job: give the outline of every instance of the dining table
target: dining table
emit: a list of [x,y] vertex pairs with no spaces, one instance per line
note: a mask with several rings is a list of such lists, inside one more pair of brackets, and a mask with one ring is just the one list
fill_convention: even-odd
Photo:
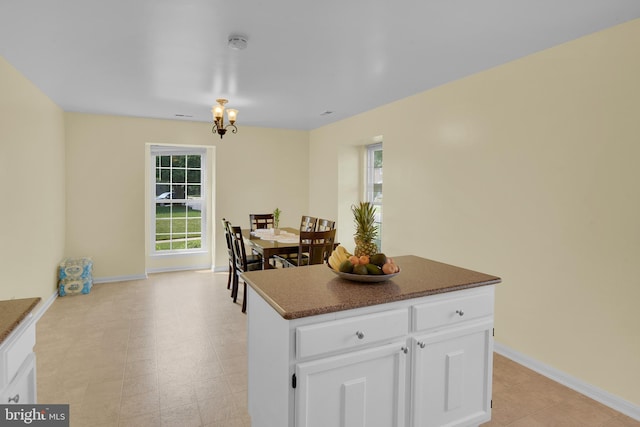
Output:
[[285,227],[279,229],[279,235],[269,229],[260,229],[253,231],[246,229],[241,230],[246,245],[262,256],[263,260],[263,269],[273,268],[269,261],[272,256],[293,253],[297,253],[299,246],[299,230],[295,228]]

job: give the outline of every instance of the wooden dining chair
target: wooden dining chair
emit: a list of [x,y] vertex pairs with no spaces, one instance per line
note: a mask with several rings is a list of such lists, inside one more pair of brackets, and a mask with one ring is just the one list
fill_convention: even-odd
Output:
[[[237,302],[239,283],[241,274],[248,271],[253,271],[262,269],[262,262],[249,262],[247,257],[242,234],[240,226],[231,226],[232,248],[233,248],[234,256],[235,274],[233,278],[232,294],[233,302]],[[243,279],[243,298],[242,313],[246,312],[247,296],[247,286]]]
[[336,229],[324,231],[300,231],[300,243],[298,248],[298,252],[295,257],[279,258],[285,268],[290,267],[295,267],[312,265],[326,263],[334,248]]
[[273,212],[269,214],[249,214],[250,220],[250,231],[254,231],[257,229],[265,229],[274,227],[274,217]]
[[[250,231],[252,232],[258,229],[263,229],[274,228],[274,216],[272,212],[268,214],[249,214],[250,220]],[[261,257],[261,254],[252,249],[252,255],[259,257]]]
[[335,229],[335,221],[333,221],[325,219],[318,219],[317,225],[316,227],[316,231],[324,231],[331,230]]
[[318,218],[304,215],[301,218],[301,224],[299,229],[301,232],[306,231],[315,231],[316,225]]
[[222,218],[222,224],[228,251],[229,271],[228,281],[227,285],[227,289],[231,289],[232,278],[235,276],[235,261],[233,249],[232,244],[232,240],[230,228],[230,222],[224,218]]
[[[223,230],[225,234],[225,238],[227,245],[229,261],[229,274],[228,278],[227,289],[231,289],[232,281],[236,274],[235,265],[235,256],[233,248],[233,242],[231,233],[231,226],[232,228],[231,222],[222,217]],[[262,264],[263,261],[261,256],[255,255],[247,255],[247,264]]]
[[[318,219],[315,217],[304,215],[301,218],[301,223],[299,229],[300,232],[304,232],[315,231],[316,226]],[[292,259],[296,258],[297,254],[298,253],[294,252],[289,254],[282,254],[277,258],[275,258],[276,263],[282,259]],[[287,266],[282,265],[285,267]]]

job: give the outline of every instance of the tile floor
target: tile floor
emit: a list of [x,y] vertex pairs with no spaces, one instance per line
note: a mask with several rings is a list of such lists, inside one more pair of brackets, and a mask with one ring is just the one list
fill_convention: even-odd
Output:
[[[153,274],[146,280],[95,285],[89,295],[71,296],[57,299],[37,324],[37,349],[38,401],[42,403],[70,403],[71,427],[159,426],[248,427],[250,422],[246,407],[246,317],[241,312],[239,304],[233,304],[226,289],[226,274],[206,271]],[[545,378],[497,354],[494,369],[493,420],[484,426],[533,427],[544,426],[564,426],[640,427],[640,423]]]

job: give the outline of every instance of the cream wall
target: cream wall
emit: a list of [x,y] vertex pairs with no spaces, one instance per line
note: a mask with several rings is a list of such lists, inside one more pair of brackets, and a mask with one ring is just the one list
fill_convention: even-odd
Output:
[[[338,155],[379,134],[384,138],[384,251],[390,255],[414,254],[502,276],[496,298],[496,341],[636,405],[640,405],[640,331],[638,319],[640,247],[640,166],[640,57],[637,53],[637,42],[640,38],[640,20],[636,20],[379,108],[310,132],[310,211],[331,208],[343,225],[349,223],[340,196],[342,165]],[[340,239],[350,238],[351,230],[342,228]]]
[[[188,263],[182,258],[170,263],[165,259],[160,261],[145,258],[146,201],[145,188],[148,178],[145,172],[149,144],[190,145],[209,147],[215,163],[215,171],[211,181],[215,202],[208,220],[213,220],[215,234],[214,245],[215,253],[214,266],[227,267],[227,254],[219,219],[224,217],[244,227],[248,227],[248,214],[253,211],[271,212],[278,204],[283,212],[281,222],[285,224],[294,223],[308,205],[307,192],[308,132],[241,127],[237,135],[229,134],[222,140],[211,134],[210,125],[202,123],[71,113],[66,113],[67,161],[67,255],[72,256],[92,256],[94,263],[94,276],[99,280],[117,280],[144,276],[147,267],[153,270],[185,267]],[[211,265],[212,260],[199,258],[188,260],[197,266]]]
[[0,268],[2,275],[0,285],[0,300],[16,298],[40,297],[45,301],[56,292],[57,267],[64,255],[65,217],[65,148],[63,112],[37,88],[8,63],[4,58],[0,56],[0,180],[3,184],[2,206],[0,213]]

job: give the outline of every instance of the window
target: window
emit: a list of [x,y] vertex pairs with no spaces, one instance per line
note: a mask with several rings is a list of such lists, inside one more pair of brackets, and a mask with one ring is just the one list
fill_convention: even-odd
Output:
[[366,201],[371,202],[374,206],[376,210],[376,221],[379,233],[376,242],[380,251],[382,251],[381,243],[382,229],[382,203],[383,163],[383,154],[382,143],[367,145],[366,189]]
[[206,158],[205,151],[200,149],[181,149],[177,147],[166,147],[154,146],[151,150],[153,165],[155,197],[153,203],[155,229],[153,235],[154,240],[153,245],[155,254],[166,253],[178,253],[201,251],[205,247],[204,234],[206,200],[204,187]]

